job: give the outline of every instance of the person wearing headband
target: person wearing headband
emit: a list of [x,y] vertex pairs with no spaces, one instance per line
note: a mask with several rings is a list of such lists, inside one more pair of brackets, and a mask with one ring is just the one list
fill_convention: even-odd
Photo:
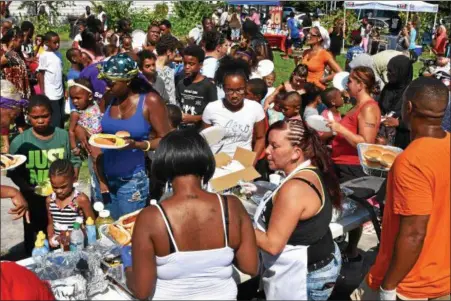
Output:
[[[335,74],[342,71],[341,68],[328,50],[330,46],[330,40],[328,32],[325,28],[320,26],[311,28],[307,36],[307,40],[306,44],[312,48],[303,52],[302,64],[308,65],[308,74],[307,81],[313,83],[323,90],[325,89],[328,82],[332,80]],[[324,78],[324,73],[327,66],[332,70],[331,74]]]
[[28,102],[27,100],[22,98],[18,90],[10,81],[3,79],[1,82],[0,109],[0,117],[1,139],[1,143],[2,147],[1,152],[8,152],[9,146],[9,129],[10,125],[14,122],[15,118],[20,114],[21,110],[27,106]]
[[[112,201],[107,206],[111,213],[113,218],[117,219],[121,216],[145,207],[149,193],[149,179],[145,172],[145,153],[156,148],[161,140],[169,131],[170,126],[167,116],[167,110],[164,102],[147,81],[138,76],[139,72],[137,63],[127,54],[122,53],[112,57],[101,66],[99,77],[106,82],[108,92],[112,99],[106,106],[101,123],[103,133],[114,134],[119,131],[126,131],[131,135],[127,139],[128,147],[119,150],[111,149],[103,150],[102,161]],[[124,161],[128,164],[120,164]]]

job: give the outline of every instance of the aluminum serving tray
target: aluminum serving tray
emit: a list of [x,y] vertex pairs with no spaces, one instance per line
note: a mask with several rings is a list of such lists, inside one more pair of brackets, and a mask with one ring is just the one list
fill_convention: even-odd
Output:
[[99,230],[99,234],[100,238],[99,239],[102,244],[109,245],[113,245],[122,246],[111,237],[108,231],[108,224],[104,225],[102,225],[98,228]]
[[358,154],[360,163],[363,168],[364,172],[368,175],[373,175],[374,177],[377,173],[380,176],[385,176],[388,172],[390,168],[386,168],[381,166],[380,168],[376,167],[371,167],[366,164],[366,160],[363,155],[370,146],[376,146],[383,149],[397,153],[399,156],[399,154],[404,151],[400,148],[391,146],[379,145],[363,143],[359,143],[357,146]]

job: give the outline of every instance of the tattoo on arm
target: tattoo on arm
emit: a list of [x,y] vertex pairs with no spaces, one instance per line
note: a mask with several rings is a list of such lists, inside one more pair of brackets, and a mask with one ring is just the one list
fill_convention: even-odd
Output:
[[365,122],[365,126],[367,127],[374,128],[376,127],[376,124],[372,123]]

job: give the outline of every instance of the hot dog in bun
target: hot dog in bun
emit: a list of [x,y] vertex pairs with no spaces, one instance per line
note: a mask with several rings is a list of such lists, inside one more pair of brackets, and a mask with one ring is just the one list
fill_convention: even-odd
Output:
[[132,232],[133,227],[139,213],[142,209],[137,210],[129,214],[123,216],[119,218],[118,222],[122,227],[130,232]]
[[108,232],[111,237],[118,243],[123,246],[128,245],[131,241],[131,234],[120,225],[116,224],[110,224],[108,228]]

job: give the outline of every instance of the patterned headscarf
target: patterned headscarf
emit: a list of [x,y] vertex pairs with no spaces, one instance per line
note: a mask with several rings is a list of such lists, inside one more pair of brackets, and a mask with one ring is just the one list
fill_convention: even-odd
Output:
[[9,81],[4,79],[0,80],[1,84],[0,107],[0,108],[13,109],[22,108],[27,106],[28,104],[28,100],[24,99],[22,99],[20,94],[16,87]]
[[124,53],[120,53],[112,57],[106,62],[102,65],[98,65],[100,72],[98,78],[101,79],[107,79],[113,81],[128,81],[134,78],[139,74],[139,70],[138,65],[128,54]]

